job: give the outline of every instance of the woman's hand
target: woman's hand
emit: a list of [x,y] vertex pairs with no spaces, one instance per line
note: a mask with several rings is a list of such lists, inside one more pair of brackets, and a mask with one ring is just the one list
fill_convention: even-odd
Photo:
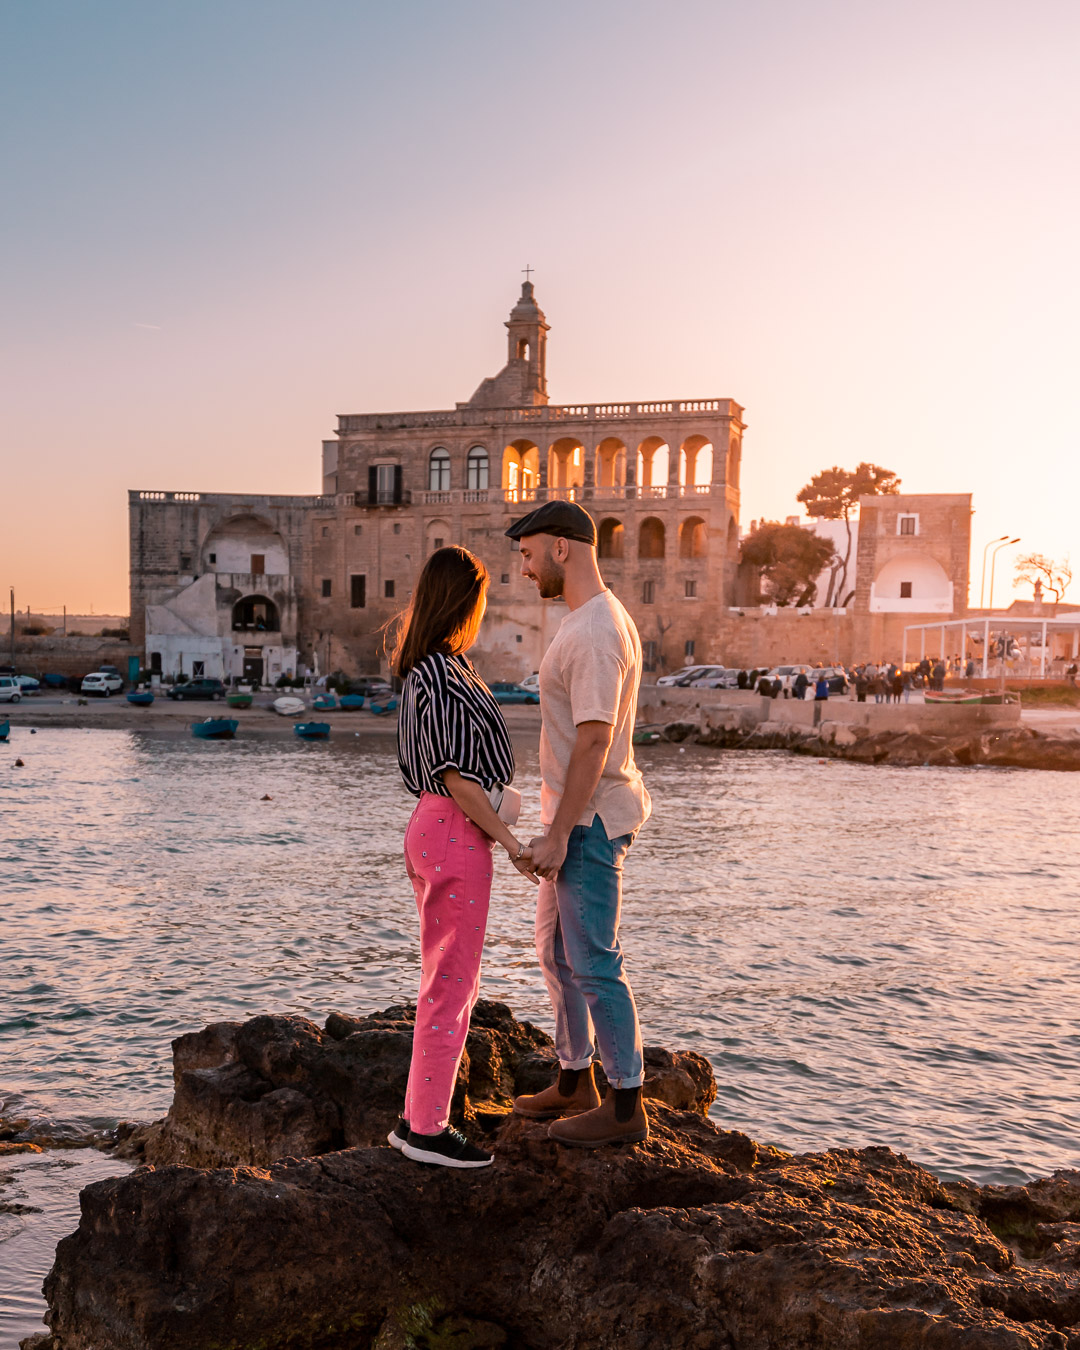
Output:
[[532,865],[532,856],[529,848],[520,844],[515,851],[507,850],[507,854],[514,867],[536,885],[539,885],[539,878],[533,870]]

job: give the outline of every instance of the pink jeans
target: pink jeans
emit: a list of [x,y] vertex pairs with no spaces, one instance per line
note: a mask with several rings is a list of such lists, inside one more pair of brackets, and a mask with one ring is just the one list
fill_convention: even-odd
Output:
[[406,868],[414,889],[420,924],[421,948],[421,975],[411,1063],[404,1113],[411,1129],[422,1134],[438,1134],[448,1123],[452,1097],[473,1008],[478,997],[481,961],[492,883],[492,841],[451,799],[423,793],[404,834]]

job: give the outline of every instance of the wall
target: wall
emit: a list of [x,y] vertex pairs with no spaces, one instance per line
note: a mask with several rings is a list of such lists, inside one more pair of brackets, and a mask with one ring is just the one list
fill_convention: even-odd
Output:
[[[56,673],[73,676],[87,674],[105,664],[116,665],[126,681],[129,657],[142,655],[132,644],[112,639],[80,635],[63,636],[16,637],[15,652],[15,664],[17,673],[39,676],[45,673]],[[0,646],[0,662],[6,663],[10,660],[8,644]]]

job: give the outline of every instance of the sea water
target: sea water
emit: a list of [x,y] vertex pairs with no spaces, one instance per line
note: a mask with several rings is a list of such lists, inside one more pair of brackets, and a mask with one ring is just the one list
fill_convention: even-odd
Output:
[[[1076,955],[1080,933],[1080,774],[980,769],[899,769],[658,744],[639,753],[655,810],[626,861],[623,939],[647,1043],[698,1050],[712,1061],[719,1086],[714,1119],[790,1149],[889,1144],[945,1176],[1009,1182],[1079,1164],[1080,1000]],[[170,1039],[213,1021],[286,1011],[321,1021],[334,1009],[357,1015],[414,997],[419,968],[415,910],[400,847],[412,801],[400,786],[392,737],[358,735],[340,714],[330,743],[307,744],[264,733],[217,744],[164,733],[16,729],[0,757],[0,1097],[10,1111],[96,1126],[161,1116],[171,1100]],[[41,1325],[38,1292],[56,1234],[75,1227],[79,1185],[124,1166],[102,1156],[0,1159],[12,1182],[0,1188],[0,1350]],[[551,1031],[551,1016],[532,945],[532,889],[499,854],[481,991]],[[538,768],[528,737],[517,745],[525,837],[538,818]],[[30,1197],[17,1215],[1,1212],[17,1187]]]

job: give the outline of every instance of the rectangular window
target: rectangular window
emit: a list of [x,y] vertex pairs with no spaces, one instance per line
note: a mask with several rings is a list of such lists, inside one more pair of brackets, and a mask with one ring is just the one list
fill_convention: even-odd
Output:
[[250,573],[253,575],[265,575],[265,555],[260,555],[252,554],[250,558]]
[[684,658],[689,661],[695,656],[695,641],[691,639],[686,641],[684,645]]
[[917,527],[918,519],[917,515],[900,515],[898,518],[898,533],[903,536],[915,536],[918,532]]
[[696,588],[697,584],[696,579],[685,580],[685,598],[695,598],[697,594]]
[[356,524],[358,525],[354,525],[354,535],[358,536],[362,535],[363,528],[361,524]]
[[205,661],[193,661],[192,666],[192,677],[196,679],[205,677]]
[[321,530],[321,537],[325,538],[329,537],[330,531],[329,526],[323,526]]
[[180,560],[180,571],[190,571],[191,567],[191,555],[181,555]]
[[645,605],[654,603],[655,582],[650,579],[644,582],[642,593],[642,601]]
[[504,585],[509,584],[510,580],[510,574],[505,574],[501,574],[500,583]]
[[216,553],[209,553],[209,563],[212,565],[216,565]]
[[444,539],[440,537],[435,537],[433,540],[433,550],[436,551],[444,547]]
[[900,582],[900,598],[912,598],[912,582],[908,581]]
[[395,595],[395,584],[394,580],[386,580],[384,583],[384,597],[387,599],[392,599]]
[[651,672],[655,670],[658,662],[658,644],[654,641],[649,640],[642,644],[643,662],[643,670],[647,672]]
[[366,607],[366,575],[352,575],[350,579],[350,599],[351,607],[355,609]]
[[398,466],[391,464],[377,465],[376,478],[377,501],[382,504],[392,503],[395,499],[395,472]]
[[401,532],[401,527],[400,523],[395,522],[393,526],[393,533],[398,536]]
[[321,582],[321,594],[323,598],[327,598],[331,597],[332,591],[332,580],[323,578]]

